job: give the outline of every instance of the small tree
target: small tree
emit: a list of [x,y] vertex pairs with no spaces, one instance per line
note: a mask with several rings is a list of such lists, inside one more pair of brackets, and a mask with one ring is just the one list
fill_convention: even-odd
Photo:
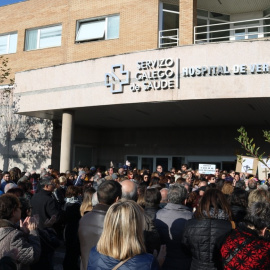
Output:
[[[239,137],[235,138],[241,145],[243,149],[245,149],[247,155],[252,157],[258,159],[258,161],[265,165],[268,169],[270,169],[267,163],[270,158],[270,155],[267,156],[266,161],[264,159],[266,156],[265,152],[260,153],[260,147],[256,147],[256,145],[253,139],[254,138],[249,138],[247,133],[244,127],[240,127],[237,131],[240,133]],[[266,142],[270,143],[270,131],[267,131],[263,130],[263,138],[264,136]],[[238,155],[238,159],[242,164],[242,160],[240,155]]]

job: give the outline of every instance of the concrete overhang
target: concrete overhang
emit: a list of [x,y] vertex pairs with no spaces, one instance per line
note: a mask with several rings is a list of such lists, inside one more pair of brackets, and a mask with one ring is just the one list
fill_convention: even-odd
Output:
[[[19,99],[19,113],[59,121],[63,110],[75,110],[75,125],[100,128],[113,127],[137,127],[222,126],[233,126],[248,125],[269,126],[270,100],[270,72],[251,72],[251,66],[258,65],[270,65],[269,40],[251,41],[221,43],[185,46],[166,49],[162,49],[119,55],[23,72],[17,73],[15,79],[17,86],[14,91]],[[173,59],[175,65],[171,68],[177,75],[177,65],[179,65],[180,80],[175,75],[175,88],[165,90],[131,91],[131,83],[141,84],[145,81],[136,80],[137,73],[144,71],[138,69],[137,62],[151,61],[157,59]],[[111,66],[123,64],[124,69],[130,73],[130,83],[123,86],[123,93],[112,94],[109,88],[105,86],[105,74],[111,72]],[[183,68],[210,67],[219,66],[229,69],[230,74],[208,74],[197,76],[184,76]],[[242,74],[233,73],[235,66],[242,66],[247,68],[247,72]],[[153,71],[147,68],[145,72]]]
[[270,4],[269,0],[236,0],[238,1],[232,0],[198,0],[197,5],[199,10],[200,9],[201,9],[218,13],[227,14],[229,15],[243,13],[248,13],[252,12],[263,11],[269,8],[270,8]]

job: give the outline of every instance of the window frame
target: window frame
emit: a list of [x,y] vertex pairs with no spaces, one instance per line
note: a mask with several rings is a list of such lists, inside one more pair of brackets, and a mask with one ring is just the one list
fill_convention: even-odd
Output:
[[[92,18],[88,18],[79,20],[76,21],[76,27],[75,40],[75,44],[80,43],[91,42],[104,40],[108,40],[119,39],[120,33],[120,14],[118,13],[116,14],[115,14],[104,16],[96,17]],[[80,26],[85,23],[90,22],[88,23],[92,22],[103,21],[103,20],[105,21],[104,32],[104,37],[102,38],[94,38],[88,39],[78,40],[78,36],[80,32]],[[108,28],[109,18],[111,17],[119,17],[118,33],[118,37],[112,38],[108,38]]]
[[[30,51],[44,49],[57,47],[61,47],[62,45],[62,23],[57,24],[49,25],[39,27],[31,28],[25,30],[25,38],[24,47],[24,51]],[[61,26],[61,34],[60,45],[47,46],[45,47],[40,48],[40,43],[41,31],[42,29],[46,29],[54,27],[58,27],[56,26]],[[33,30],[37,30],[37,40],[36,47],[33,49],[27,49],[26,44],[27,46],[27,32]]]
[[[5,53],[1,53],[0,51],[0,55],[11,54],[16,53],[17,51],[18,36],[18,32],[16,31],[12,31],[12,32],[0,34],[0,37],[4,37],[7,36],[7,40],[6,51]],[[10,43],[11,35],[14,35],[12,34],[16,34],[16,47],[15,52],[10,52]]]

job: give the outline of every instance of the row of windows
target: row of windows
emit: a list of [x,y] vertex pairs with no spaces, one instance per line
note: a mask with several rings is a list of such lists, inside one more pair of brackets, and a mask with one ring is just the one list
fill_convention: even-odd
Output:
[[[100,40],[114,39],[119,38],[119,29],[120,19],[119,15],[113,15],[115,16],[104,17],[79,21],[77,23],[76,33],[76,37],[75,42],[78,43],[87,41]],[[25,44],[25,51],[61,46],[62,29],[62,25],[54,25],[40,28],[30,29],[26,29]],[[17,32],[12,32],[4,35],[0,35],[0,55],[12,53],[16,53],[17,47]]]

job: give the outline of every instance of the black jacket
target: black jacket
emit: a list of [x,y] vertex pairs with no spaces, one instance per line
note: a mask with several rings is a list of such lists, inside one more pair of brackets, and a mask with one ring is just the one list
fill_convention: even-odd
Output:
[[187,221],[185,231],[184,231],[182,243],[191,251],[192,257],[191,270],[210,270],[221,269],[221,260],[220,249],[227,235],[232,229],[231,222],[223,219],[218,219],[207,218],[203,219],[192,219]]
[[191,258],[190,254],[186,253],[185,249],[183,249],[181,244],[182,236],[187,220],[192,219],[192,213],[189,208],[184,205],[168,203],[164,208],[158,211],[156,215],[156,219],[155,223],[161,240],[161,244],[166,244],[167,248],[167,255],[162,269],[167,270],[181,270],[188,270],[190,267]]
[[82,270],[86,270],[88,262],[89,256],[90,251],[92,247],[96,246],[99,239],[102,233],[103,229],[103,225],[105,216],[110,206],[108,205],[101,204],[97,204],[93,209],[92,211],[83,216],[80,220],[79,227],[79,232],[78,230],[79,235],[81,254],[81,268]]
[[42,189],[32,197],[31,201],[32,211],[32,215],[39,215],[39,229],[43,229],[44,227],[44,223],[46,219],[50,219],[53,215],[56,215],[57,219],[59,220],[61,213],[59,206],[57,202],[52,195],[52,193],[43,189]]

